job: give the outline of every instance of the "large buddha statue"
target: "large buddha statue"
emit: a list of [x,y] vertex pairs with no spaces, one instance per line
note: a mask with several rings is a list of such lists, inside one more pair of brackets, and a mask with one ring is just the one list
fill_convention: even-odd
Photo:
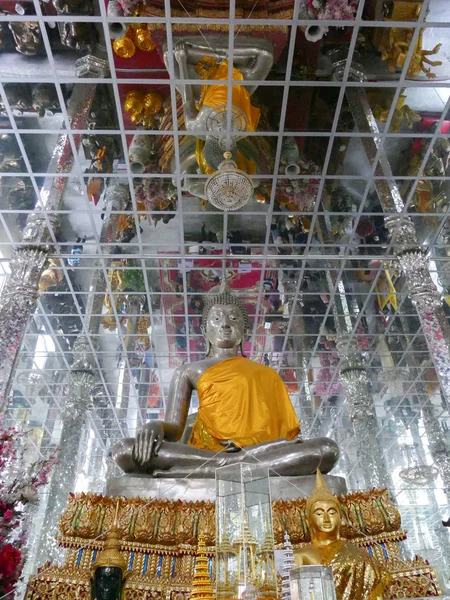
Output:
[[[251,96],[257,88],[257,84],[242,85],[238,82],[264,81],[272,68],[274,53],[273,45],[266,39],[237,36],[233,54],[231,107],[228,107],[228,38],[223,36],[190,36],[175,41],[174,48],[164,50],[164,60],[169,70],[169,55],[173,52],[176,78],[185,82],[177,85],[182,107],[182,116],[179,111],[178,126],[180,130],[186,129],[191,135],[183,137],[180,143],[180,164],[183,190],[206,202],[205,182],[189,175],[209,175],[215,172],[224,159],[224,150],[230,150],[238,168],[250,175],[256,175],[264,163],[264,152],[261,146],[267,145],[267,141],[254,137],[247,137],[247,133],[256,131],[260,117],[260,110],[252,102]],[[230,137],[226,138],[228,108],[231,108]],[[176,163],[174,155],[171,161],[171,173],[176,169]],[[214,83],[198,85],[195,81],[206,80]],[[253,179],[254,187],[258,187],[260,181]]]
[[[207,130],[214,134],[224,133],[225,122],[220,120],[226,113],[228,94],[228,37],[204,37],[196,36],[177,40],[174,48],[166,49],[164,55],[165,65],[169,68],[168,53],[173,51],[175,59],[174,63],[176,79],[193,80],[204,79],[218,82],[201,86],[185,83],[176,86],[182,97],[185,128],[195,135],[205,139]],[[247,38],[241,36],[236,41],[233,53],[232,81],[261,81],[266,79],[273,64],[273,45],[265,39]],[[237,83],[232,85],[232,115],[231,130],[245,137],[245,131],[255,131],[260,117],[260,110],[252,105],[250,97],[257,88],[257,84],[244,86]]]
[[297,550],[294,555],[297,566],[306,565],[324,565],[332,568],[336,591],[337,600],[383,600],[383,591],[388,582],[388,576],[381,576],[375,563],[369,554],[348,541],[340,538],[341,518],[341,511],[338,499],[325,486],[320,470],[317,470],[316,486],[306,503],[306,515],[311,537],[311,543]]
[[[206,359],[197,362],[184,364],[176,369],[169,388],[164,421],[150,420],[138,432],[136,438],[126,438],[113,447],[113,458],[125,473],[144,473],[157,477],[183,477],[193,472],[194,477],[214,477],[216,468],[239,462],[257,462],[270,468],[272,474],[291,476],[313,474],[319,467],[325,473],[331,470],[340,456],[336,442],[327,438],[304,440],[300,437],[300,425],[281,377],[273,369],[245,358],[242,354],[242,347],[248,327],[248,314],[242,302],[232,294],[225,282],[217,292],[206,300],[202,320],[202,327],[207,343]],[[199,409],[187,443],[181,442],[187,422],[193,390],[198,392]]]

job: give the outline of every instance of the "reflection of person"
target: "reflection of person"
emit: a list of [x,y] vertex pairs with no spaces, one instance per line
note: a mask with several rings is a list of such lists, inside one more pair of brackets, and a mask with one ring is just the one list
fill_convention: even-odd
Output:
[[316,486],[306,503],[306,515],[311,537],[311,543],[301,548],[295,552],[294,557],[297,565],[324,565],[332,568],[336,591],[337,600],[382,600],[384,588],[388,582],[388,577],[381,577],[378,568],[369,554],[346,540],[340,539],[341,517],[341,511],[338,498],[331,493],[325,485],[320,470],[317,470]]
[[[136,438],[126,438],[113,447],[113,457],[125,472],[146,472],[156,476],[182,477],[195,470],[196,477],[214,477],[217,467],[244,461],[258,462],[280,474],[289,476],[313,473],[319,466],[328,472],[337,461],[339,454],[336,444],[328,438],[320,438],[304,441],[299,437],[300,426],[283,382],[277,372],[270,368],[237,355],[244,341],[248,325],[248,315],[244,306],[229,290],[224,281],[219,293],[206,300],[202,320],[202,328],[207,344],[206,359],[197,362],[184,364],[176,370],[169,389],[165,421],[149,421],[138,432]],[[199,392],[199,410],[188,444],[176,443],[182,438],[194,388]]]
[[83,245],[86,241],[86,237],[81,237],[83,238],[78,237],[75,244],[72,248],[70,252],[72,257],[67,258],[67,262],[69,266],[74,267],[80,265],[81,261],[81,256],[83,252]]

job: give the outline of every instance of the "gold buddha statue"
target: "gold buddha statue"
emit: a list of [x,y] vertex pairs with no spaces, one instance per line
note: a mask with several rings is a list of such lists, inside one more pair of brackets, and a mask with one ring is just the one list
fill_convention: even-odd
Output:
[[[216,468],[240,462],[257,462],[271,469],[271,474],[289,476],[313,474],[319,467],[325,472],[330,471],[338,460],[339,451],[335,442],[328,438],[304,440],[300,437],[300,425],[285,386],[279,374],[271,368],[238,355],[248,330],[248,315],[244,304],[231,293],[225,281],[217,293],[207,298],[202,318],[202,328],[207,344],[206,359],[185,364],[175,370],[168,394],[164,421],[155,420],[147,422],[138,432],[136,438],[125,438],[113,447],[112,456],[121,469],[128,473],[144,473],[157,477],[183,477],[190,474],[201,478],[214,477]],[[199,409],[191,431],[186,429],[191,398],[194,390],[198,391]]]
[[387,574],[382,577],[376,564],[369,554],[348,541],[340,538],[341,518],[341,510],[338,498],[327,489],[320,471],[317,469],[316,486],[306,503],[306,515],[311,537],[311,543],[297,550],[294,555],[297,566],[308,565],[324,565],[332,568],[337,600],[382,600],[384,590],[388,582]]

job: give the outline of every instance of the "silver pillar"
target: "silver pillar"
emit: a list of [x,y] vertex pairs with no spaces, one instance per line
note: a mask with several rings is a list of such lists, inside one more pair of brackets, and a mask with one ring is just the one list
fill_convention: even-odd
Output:
[[[357,348],[355,336],[352,332],[353,328],[352,317],[357,317],[357,312],[354,307],[350,310],[342,281],[338,281],[332,309],[337,335],[336,347],[340,361],[340,379],[345,393],[348,409],[348,415],[352,424],[354,435],[353,440],[360,466],[359,473],[352,473],[352,482],[357,482],[358,487],[390,487],[391,479],[377,439],[378,425],[369,379],[360,350]],[[331,296],[337,282],[326,264],[326,278]],[[321,226],[320,218],[317,227],[320,241],[324,242]]]
[[345,392],[348,409],[348,414],[354,430],[354,440],[358,456],[360,460],[360,477],[354,479],[363,481],[365,487],[389,487],[391,482],[389,474],[377,439],[378,426],[368,374],[357,349],[346,335],[341,335],[336,344],[337,350],[341,361],[340,378]]
[[[450,499],[450,449],[445,435],[438,418],[436,417],[435,408],[429,398],[429,394],[424,385],[420,380],[420,369],[415,356],[413,352],[406,352],[405,357],[412,377],[415,382],[415,386],[420,396],[421,410],[431,455],[443,481],[448,498]],[[401,315],[400,319],[404,333],[408,336],[412,335],[406,318]],[[404,343],[404,348],[406,347],[406,343]]]
[[[0,300],[0,412],[5,410],[12,381],[13,372],[22,340],[28,320],[35,307],[38,296],[38,283],[45,266],[47,255],[51,247],[51,236],[47,226],[49,221],[54,232],[58,227],[58,219],[52,214],[47,215],[47,222],[40,204],[28,218],[22,239],[22,246],[14,250],[11,262],[11,275],[4,286]],[[73,128],[87,129],[87,121],[96,89],[96,84],[74,85],[67,111]],[[74,158],[68,134],[61,134],[59,138],[49,166],[49,172],[62,173],[72,172]],[[68,178],[57,176],[47,178],[41,190],[41,203],[50,211],[60,208],[63,194]]]
[[[67,504],[69,494],[75,490],[80,463],[84,456],[81,446],[86,434],[86,425],[90,411],[96,403],[96,398],[104,396],[104,390],[95,375],[97,370],[89,341],[82,333],[77,339],[73,348],[74,363],[66,381],[67,387],[66,401],[62,416],[62,430],[58,460],[49,488],[49,496],[37,556],[37,564],[42,564],[46,560],[57,561],[61,553],[56,541],[59,519]],[[99,258],[93,269],[89,293],[85,309],[85,329],[92,335],[98,334],[106,284],[102,262]],[[106,193],[107,210],[124,210],[130,196],[128,184],[119,184],[108,189]],[[100,237],[100,243],[109,243],[115,240],[119,215],[115,214],[110,217],[106,216]],[[98,411],[102,410],[101,402],[98,402]]]
[[80,336],[75,343],[73,349],[75,360],[72,369],[67,378],[66,385],[65,405],[62,414],[62,428],[58,461],[54,468],[48,490],[48,500],[37,553],[37,562],[40,566],[48,560],[54,563],[59,562],[61,555],[61,550],[56,542],[59,520],[66,506],[69,493],[74,491],[77,478],[81,443],[85,434],[85,427],[91,405],[91,392],[95,382],[94,370],[95,366],[89,344],[87,339]]
[[[346,88],[346,96],[358,133],[372,133],[374,137],[362,137],[362,144],[369,160],[373,163],[378,158],[374,175],[386,177],[384,180],[374,180],[374,184],[381,206],[386,213],[397,213],[386,216],[385,221],[400,265],[408,285],[408,292],[416,308],[433,362],[440,381],[442,393],[450,407],[450,327],[446,319],[439,292],[431,278],[427,256],[419,244],[414,224],[410,218],[401,214],[405,207],[400,191],[394,179],[387,155],[383,148],[380,149],[381,139],[375,135],[380,133],[364,88]],[[341,80],[345,62],[336,54],[337,59],[333,65],[333,79]],[[364,81],[364,74],[360,65],[354,63],[351,73],[355,80]]]

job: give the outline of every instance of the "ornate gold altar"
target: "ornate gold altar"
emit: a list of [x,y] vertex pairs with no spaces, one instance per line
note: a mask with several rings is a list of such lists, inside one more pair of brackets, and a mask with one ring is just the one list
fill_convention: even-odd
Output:
[[[119,527],[122,534],[121,549],[127,561],[128,569],[123,595],[125,600],[146,600],[151,598],[169,600],[182,600],[190,595],[198,536],[203,533],[213,574],[215,523],[215,503],[204,501],[195,502],[171,501],[159,499],[121,498],[119,509]],[[396,508],[389,499],[387,489],[352,493],[339,497],[345,521],[341,534],[358,546],[364,547],[393,577],[386,599],[438,596],[440,592],[436,571],[419,557],[405,562],[401,559],[399,543],[406,538],[406,532],[401,529],[401,518]],[[90,597],[90,584],[91,568],[97,554],[103,547],[104,533],[111,527],[118,498],[83,493],[70,496],[68,506],[60,520],[60,545],[68,551],[63,567],[52,566],[48,563],[29,579],[25,600],[52,600],[58,596],[65,600],[72,600]],[[305,514],[305,499],[280,500],[273,503],[273,522],[275,542],[278,548],[282,548],[284,533],[289,532],[294,548],[307,543],[310,539]]]

